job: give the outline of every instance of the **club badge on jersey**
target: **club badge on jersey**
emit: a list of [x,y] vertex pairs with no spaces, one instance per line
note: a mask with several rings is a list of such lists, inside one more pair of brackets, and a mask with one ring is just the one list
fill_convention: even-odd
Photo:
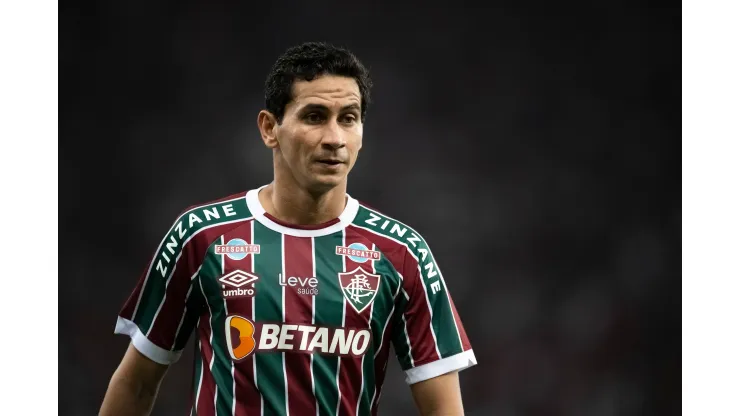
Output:
[[377,293],[380,282],[380,275],[370,273],[357,266],[355,270],[348,272],[338,274],[340,286],[342,287],[342,292],[346,300],[358,313],[362,313],[373,301]]

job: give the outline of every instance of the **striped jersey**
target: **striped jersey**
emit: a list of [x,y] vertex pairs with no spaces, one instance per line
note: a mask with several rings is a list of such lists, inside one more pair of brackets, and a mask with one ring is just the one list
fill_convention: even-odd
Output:
[[344,212],[333,221],[311,227],[288,225],[265,212],[257,197],[260,188],[188,209],[175,220],[118,316],[115,332],[129,335],[135,348],[155,362],[169,365],[178,359],[193,331],[197,336],[191,415],[376,415],[391,345],[409,384],[475,365],[476,359],[441,272],[425,240],[415,230],[358,202],[348,195]]

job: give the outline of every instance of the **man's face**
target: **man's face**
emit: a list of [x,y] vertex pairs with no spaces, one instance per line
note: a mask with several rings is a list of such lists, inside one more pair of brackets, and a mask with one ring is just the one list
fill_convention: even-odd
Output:
[[278,163],[279,169],[289,169],[298,183],[307,189],[319,192],[330,190],[343,182],[354,165],[362,143],[363,126],[360,117],[361,96],[358,85],[353,78],[329,75],[319,77],[311,81],[296,81],[293,85],[293,99],[286,107],[282,123],[274,128],[281,159]]

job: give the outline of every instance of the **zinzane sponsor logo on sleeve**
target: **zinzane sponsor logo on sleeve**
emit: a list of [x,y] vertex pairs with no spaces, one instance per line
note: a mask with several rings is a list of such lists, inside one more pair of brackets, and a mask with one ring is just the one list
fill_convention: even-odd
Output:
[[229,217],[233,217],[237,216],[232,203],[219,205],[208,208],[199,208],[183,215],[170,233],[156,259],[156,269],[162,278],[167,278],[167,273],[173,261],[176,261],[178,253],[181,249],[184,243],[184,238],[189,234],[189,230],[195,226],[221,221]]
[[364,222],[377,230],[382,230],[384,234],[388,234],[396,240],[403,241],[417,258],[423,275],[427,279],[429,286],[432,290],[432,294],[435,294],[441,290],[441,284],[439,278],[438,267],[433,259],[428,247],[421,237],[402,224],[369,212],[370,218]]

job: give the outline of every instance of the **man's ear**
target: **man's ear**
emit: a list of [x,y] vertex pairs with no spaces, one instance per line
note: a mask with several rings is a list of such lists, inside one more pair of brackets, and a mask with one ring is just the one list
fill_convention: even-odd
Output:
[[279,144],[277,138],[276,130],[278,126],[277,119],[273,114],[266,110],[261,110],[258,115],[257,124],[263,141],[266,147],[273,149],[278,147]]

